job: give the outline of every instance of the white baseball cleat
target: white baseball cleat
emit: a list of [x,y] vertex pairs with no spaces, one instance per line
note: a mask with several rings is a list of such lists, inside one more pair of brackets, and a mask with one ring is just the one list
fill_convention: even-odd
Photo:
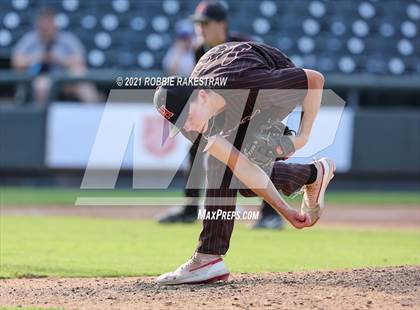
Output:
[[305,213],[309,215],[311,219],[311,227],[319,220],[324,208],[324,202],[325,192],[329,183],[334,176],[335,167],[334,163],[331,159],[327,158],[321,158],[320,160],[316,160],[312,163],[317,167],[317,177],[315,181],[311,184],[305,185],[303,188],[304,193],[301,206],[301,213],[304,214]]
[[224,263],[223,258],[212,255],[201,254],[196,252],[189,260],[174,271],[162,275],[157,278],[156,282],[163,285],[195,284],[212,283],[218,281],[227,281],[229,276],[229,272]]

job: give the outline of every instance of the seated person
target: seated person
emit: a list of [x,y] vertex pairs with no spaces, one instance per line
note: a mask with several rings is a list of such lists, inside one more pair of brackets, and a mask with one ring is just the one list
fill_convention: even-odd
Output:
[[[39,14],[36,23],[36,30],[25,34],[18,42],[12,52],[12,65],[14,69],[26,72],[34,77],[33,84],[33,88],[35,95],[35,100],[37,104],[44,105],[47,101],[49,91],[51,87],[51,80],[48,76],[52,73],[65,72],[77,75],[82,75],[86,72],[86,68],[84,50],[83,46],[77,37],[69,32],[59,31],[54,23],[55,12],[50,9],[46,9]],[[84,82],[81,82],[63,87],[63,92],[72,96],[83,102],[94,102],[98,101],[98,95],[96,89],[92,84]]]

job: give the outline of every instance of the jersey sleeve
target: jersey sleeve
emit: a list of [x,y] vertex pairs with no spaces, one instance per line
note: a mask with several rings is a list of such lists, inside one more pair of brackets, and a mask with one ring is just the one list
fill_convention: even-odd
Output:
[[240,88],[258,89],[258,94],[256,105],[262,109],[267,109],[273,107],[285,107],[294,106],[303,100],[307,93],[308,83],[306,74],[302,68],[292,67],[278,69],[258,68],[254,68],[243,73],[250,78],[245,79],[241,79]]
[[289,67],[280,69],[271,69],[263,67],[259,67],[255,68],[251,68],[250,70],[245,70],[242,74],[249,78],[242,77],[241,81],[239,86],[249,89],[300,89],[307,90],[307,78],[306,74],[302,68],[293,67]]

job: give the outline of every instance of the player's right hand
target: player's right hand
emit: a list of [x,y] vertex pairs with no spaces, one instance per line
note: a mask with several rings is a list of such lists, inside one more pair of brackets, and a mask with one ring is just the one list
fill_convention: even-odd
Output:
[[302,214],[296,210],[291,208],[288,208],[284,215],[286,219],[290,222],[291,225],[298,229],[300,229],[311,226],[311,222],[310,218],[306,213]]

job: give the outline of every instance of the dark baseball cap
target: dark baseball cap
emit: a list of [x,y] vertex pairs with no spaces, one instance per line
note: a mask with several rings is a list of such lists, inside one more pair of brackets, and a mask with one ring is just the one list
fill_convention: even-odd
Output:
[[156,89],[153,101],[155,106],[158,111],[164,118],[170,122],[170,129],[169,136],[174,137],[180,131],[179,128],[183,128],[188,117],[190,101],[190,98],[195,88],[191,86],[161,86]]
[[194,14],[189,17],[195,22],[221,21],[225,21],[227,18],[227,7],[223,2],[219,1],[202,1],[197,6]]

